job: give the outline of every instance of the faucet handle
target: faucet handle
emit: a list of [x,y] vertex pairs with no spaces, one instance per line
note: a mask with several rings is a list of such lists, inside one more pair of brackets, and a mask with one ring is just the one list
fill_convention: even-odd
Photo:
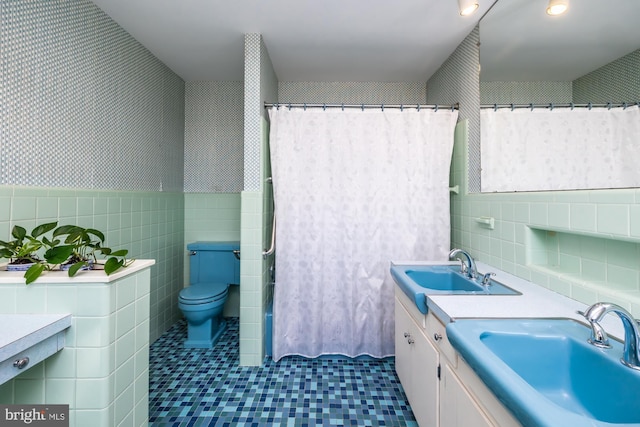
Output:
[[465,275],[466,274],[468,269],[467,270],[467,265],[465,263],[461,258],[460,261],[460,270],[461,274]]
[[482,276],[481,284],[486,287],[490,285],[491,283],[491,277],[495,276],[496,274],[492,272],[488,272]]
[[612,347],[610,343],[607,335],[603,327],[599,323],[591,321],[591,336],[587,341],[591,344],[599,348],[605,348],[607,349]]
[[576,313],[586,318],[589,323],[591,327],[591,332],[590,337],[587,341],[591,344],[597,347],[602,348],[612,348],[607,335],[602,326],[595,320],[589,316],[589,310],[586,312],[578,310]]

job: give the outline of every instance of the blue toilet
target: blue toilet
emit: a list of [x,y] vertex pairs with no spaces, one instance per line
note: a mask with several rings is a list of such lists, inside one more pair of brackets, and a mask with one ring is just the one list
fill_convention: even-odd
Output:
[[199,241],[187,245],[190,257],[190,273],[189,286],[180,291],[178,305],[187,320],[188,328],[188,336],[184,343],[184,348],[212,348],[226,327],[222,314],[231,284],[239,284],[240,275],[239,242],[213,242]]

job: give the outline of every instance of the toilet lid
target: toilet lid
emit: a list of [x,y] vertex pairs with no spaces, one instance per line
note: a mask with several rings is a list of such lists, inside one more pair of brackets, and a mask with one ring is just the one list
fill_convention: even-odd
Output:
[[228,289],[228,284],[218,283],[197,283],[181,290],[178,297],[182,300],[195,301],[210,300],[226,293]]

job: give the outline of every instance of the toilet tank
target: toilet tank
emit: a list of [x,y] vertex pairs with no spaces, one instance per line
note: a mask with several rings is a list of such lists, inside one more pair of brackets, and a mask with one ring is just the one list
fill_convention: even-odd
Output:
[[240,261],[233,252],[234,250],[239,251],[241,244],[237,241],[226,241],[222,242],[212,241],[198,241],[186,245],[190,255],[190,272],[189,281],[190,285],[205,282],[210,282],[232,284],[240,284]]

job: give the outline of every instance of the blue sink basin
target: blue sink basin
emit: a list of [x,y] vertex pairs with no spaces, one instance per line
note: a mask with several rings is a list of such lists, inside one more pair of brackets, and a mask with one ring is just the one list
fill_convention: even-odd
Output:
[[413,300],[422,313],[427,314],[426,295],[450,294],[483,295],[520,295],[516,291],[492,279],[489,286],[485,287],[461,274],[459,265],[392,265],[391,274],[395,281],[409,298]]
[[421,287],[435,291],[458,292],[480,292],[485,289],[479,284],[466,278],[459,273],[447,268],[440,269],[436,268],[432,268],[428,270],[418,270],[410,269],[403,271],[408,277]]
[[622,355],[622,344],[612,341],[613,349],[600,349],[588,344],[589,330],[585,325],[569,319],[494,319],[486,320],[464,319],[447,325],[447,332],[449,341],[496,395],[516,416],[526,426],[606,426],[617,425],[640,426],[640,373],[623,365],[619,362]]

